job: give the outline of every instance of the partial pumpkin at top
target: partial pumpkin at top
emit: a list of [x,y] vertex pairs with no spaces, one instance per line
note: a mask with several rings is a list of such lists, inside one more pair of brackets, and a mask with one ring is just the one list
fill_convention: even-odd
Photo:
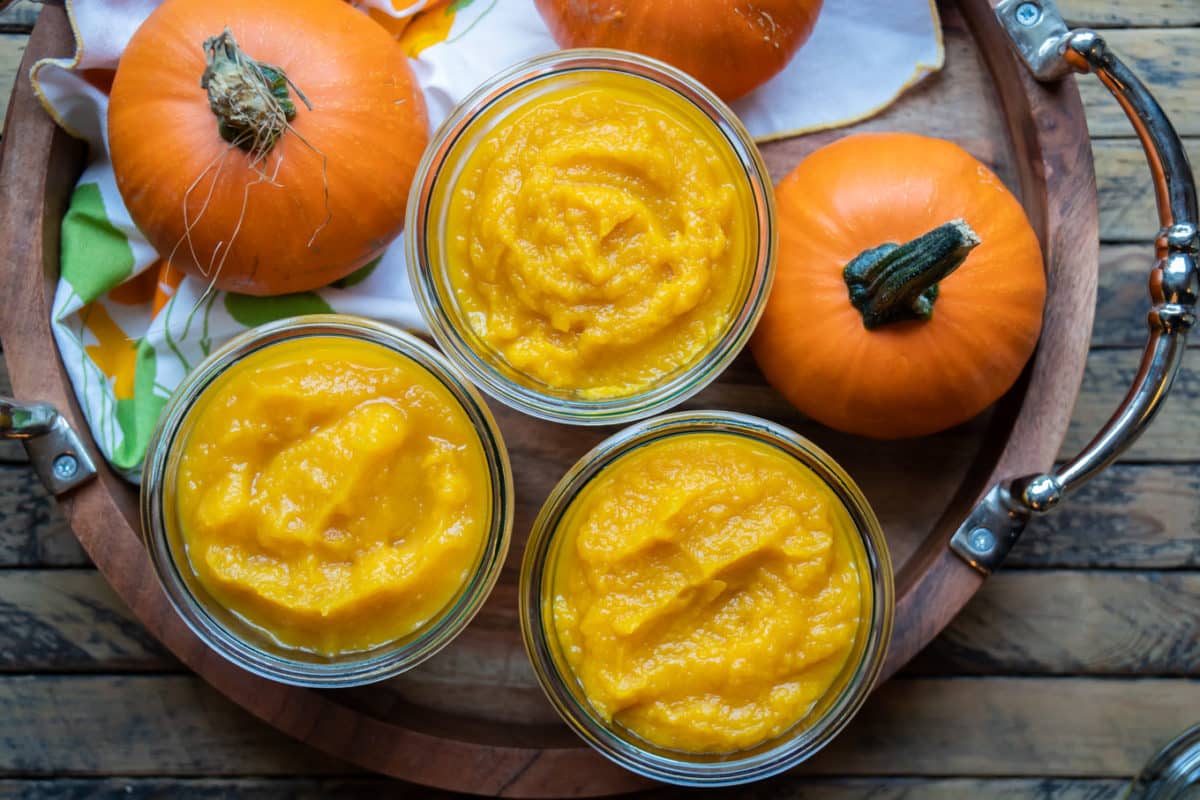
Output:
[[116,181],[132,218],[155,249],[175,266],[224,290],[260,295],[310,290],[345,276],[377,256],[402,230],[409,187],[429,135],[424,101],[402,49],[378,24],[340,0],[165,0],[136,31],[123,54],[113,83],[108,114],[109,143]]
[[606,0],[534,0],[555,41],[564,48],[585,47],[615,48],[637,52],[664,61],[692,75],[728,103],[739,99],[781,71],[810,36],[822,5],[820,0]]
[[1046,286],[1040,246],[1019,202],[990,170],[955,143],[901,132],[850,135],[811,154],[776,187],[779,248],[775,284],[751,347],[767,380],[804,414],[844,432],[884,439],[923,436],[963,423],[991,405],[1013,385],[1034,350],[1041,328]]

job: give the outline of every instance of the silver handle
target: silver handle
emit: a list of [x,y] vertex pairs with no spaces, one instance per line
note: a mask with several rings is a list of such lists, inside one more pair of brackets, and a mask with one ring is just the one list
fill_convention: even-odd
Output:
[[1002,0],[994,10],[1018,53],[1039,80],[1058,79],[1072,72],[1094,72],[1122,106],[1144,147],[1153,177],[1161,229],[1156,240],[1156,262],[1150,274],[1149,337],[1134,382],[1113,416],[1079,454],[1052,472],[1025,476],[993,487],[950,540],[951,550],[986,575],[999,565],[1033,515],[1048,511],[1119,457],[1138,437],[1159,411],[1181,365],[1198,295],[1197,254],[1200,243],[1195,182],[1182,142],[1159,104],[1142,83],[1110,50],[1094,30],[1069,30],[1052,0]]
[[0,438],[18,439],[23,444],[36,474],[50,492],[59,495],[91,479],[96,473],[94,463],[82,442],[66,420],[52,405],[45,403],[24,404],[8,397],[0,396]]

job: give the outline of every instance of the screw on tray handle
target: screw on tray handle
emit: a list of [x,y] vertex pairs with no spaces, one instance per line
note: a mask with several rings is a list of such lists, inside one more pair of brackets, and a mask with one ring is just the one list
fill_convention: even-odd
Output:
[[46,403],[25,404],[8,397],[0,396],[0,439],[17,439],[23,444],[36,474],[49,491],[57,496],[93,478],[96,473],[94,463],[78,436],[54,406]]
[[1134,382],[1115,413],[1081,453],[1052,472],[1026,476],[993,487],[951,538],[950,549],[982,573],[988,574],[999,565],[1032,516],[1049,510],[1110,464],[1134,442],[1158,412],[1180,368],[1188,333],[1195,321],[1197,294],[1198,215],[1195,183],[1182,142],[1164,112],[1145,86],[1107,47],[1103,39],[1092,30],[1069,30],[1051,0],[1001,0],[994,10],[1017,52],[1038,80],[1054,80],[1074,72],[1095,74],[1120,103],[1143,145],[1153,177],[1161,229],[1156,240],[1156,262],[1150,274],[1149,289],[1152,306],[1148,316],[1149,336]]

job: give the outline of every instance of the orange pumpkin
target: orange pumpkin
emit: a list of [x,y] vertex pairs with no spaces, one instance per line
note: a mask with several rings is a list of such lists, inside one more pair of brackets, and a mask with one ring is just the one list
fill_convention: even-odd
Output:
[[309,290],[339,279],[371,260],[402,230],[408,190],[429,134],[425,105],[402,49],[378,24],[339,0],[165,0],[134,34],[120,61],[111,92],[108,119],[109,142],[116,181],[131,216],[153,246],[173,264],[226,290],[261,295]]
[[767,380],[804,414],[838,430],[884,439],[926,435],[960,423],[986,409],[1014,383],[1034,349],[1040,330],[1046,287],[1040,246],[1019,202],[986,167],[954,143],[911,134],[873,133],[848,136],[811,154],[776,189],[779,247],[775,284],[753,342],[754,355]]
[[626,0],[534,0],[557,43],[563,47],[603,47],[635,51],[672,64],[698,79],[728,103],[740,98],[782,70],[809,37],[821,8],[821,0]]

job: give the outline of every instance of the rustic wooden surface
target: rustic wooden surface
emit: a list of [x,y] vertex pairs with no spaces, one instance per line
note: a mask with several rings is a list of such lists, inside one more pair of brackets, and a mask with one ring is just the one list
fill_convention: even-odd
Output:
[[[794,775],[738,792],[742,798],[1115,798],[1137,766],[1178,729],[1200,720],[1200,383],[1190,357],[1179,385],[1156,425],[1128,457],[1052,518],[1034,523],[1006,564],[945,633],[875,698],[835,747],[856,751],[857,776]],[[32,478],[20,449],[0,444],[0,798],[91,796],[166,797],[449,797],[395,782],[380,782],[294,743],[253,719],[190,675],[149,637],[91,568],[53,504]],[[1115,407],[1135,365],[1143,329],[1147,244],[1155,227],[1149,181],[1140,152],[1110,99],[1085,83],[1099,186],[1102,230],[1100,301],[1087,372],[1066,450],[1078,447]],[[1098,26],[1161,96],[1200,163],[1200,2],[1196,0],[1060,0],[1074,23]],[[33,4],[20,3],[0,17],[0,92],[11,86]],[[0,393],[8,386],[0,365]]]

